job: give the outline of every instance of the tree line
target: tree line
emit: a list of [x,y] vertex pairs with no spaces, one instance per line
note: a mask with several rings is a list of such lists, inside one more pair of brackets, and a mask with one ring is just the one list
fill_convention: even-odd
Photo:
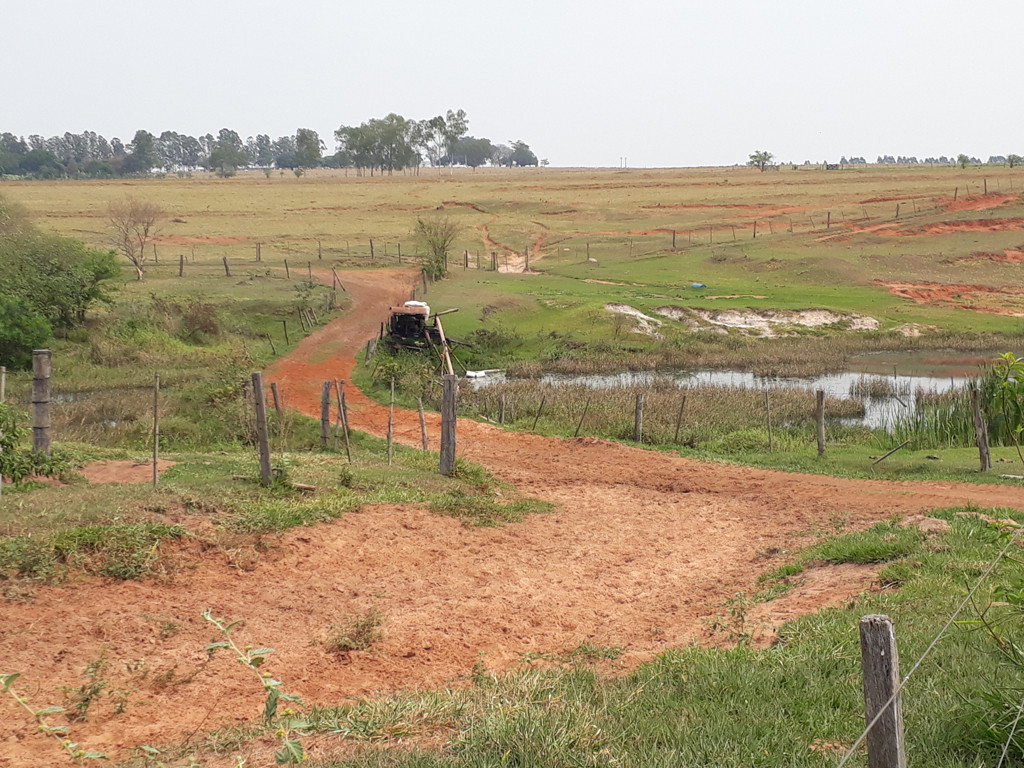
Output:
[[301,170],[315,167],[354,168],[359,172],[386,173],[421,168],[426,162],[435,167],[461,165],[475,168],[484,165],[507,166],[536,166],[543,163],[525,142],[493,143],[488,139],[469,136],[466,112],[449,110],[446,114],[423,120],[408,119],[395,113],[354,126],[341,125],[334,133],[337,148],[331,155],[316,130],[300,128],[293,134],[273,139],[265,133],[243,139],[236,131],[224,127],[218,133],[193,136],[166,130],[157,135],[141,128],[127,145],[116,137],[109,140],[96,132],[67,133],[46,138],[40,135],[21,137],[9,132],[0,132],[0,176],[44,178],[107,178],[148,175],[154,172],[185,173],[204,168],[226,177],[244,168]]

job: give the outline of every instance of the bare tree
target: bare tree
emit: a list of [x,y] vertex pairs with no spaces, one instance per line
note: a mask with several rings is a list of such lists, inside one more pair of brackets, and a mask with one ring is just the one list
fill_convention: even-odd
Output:
[[137,279],[141,281],[144,273],[144,265],[147,259],[146,246],[153,236],[158,222],[162,219],[164,212],[160,206],[153,202],[126,195],[122,200],[109,203],[108,209],[109,224],[112,231],[112,243],[134,266],[137,272]]

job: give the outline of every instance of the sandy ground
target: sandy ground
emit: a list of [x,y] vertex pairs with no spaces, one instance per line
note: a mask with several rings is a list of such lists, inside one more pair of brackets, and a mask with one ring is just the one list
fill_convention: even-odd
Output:
[[[182,566],[170,581],[110,582],[87,578],[61,587],[39,587],[24,599],[4,603],[0,635],[1,671],[20,671],[19,690],[37,706],[62,703],[61,686],[80,686],[85,665],[105,654],[107,690],[91,705],[88,722],[73,725],[75,739],[124,759],[136,746],[191,738],[222,725],[258,720],[263,704],[259,684],[222,652],[211,660],[203,649],[217,634],[199,614],[210,607],[216,616],[246,620],[235,632],[241,643],[276,647],[265,668],[308,703],[335,704],[355,695],[463,681],[477,661],[494,670],[509,669],[528,652],[564,652],[584,641],[623,647],[622,668],[629,668],[664,649],[687,642],[727,640],[711,626],[729,616],[724,603],[737,592],[754,588],[757,576],[788,558],[786,551],[807,544],[807,532],[830,530],[836,522],[862,526],[888,517],[970,502],[983,506],[1024,506],[1017,488],[943,483],[860,481],[709,464],[592,439],[555,439],[503,431],[496,426],[460,421],[457,453],[481,463],[525,493],[555,502],[556,511],[499,528],[472,528],[408,505],[367,508],[328,525],[294,530],[271,541],[269,550],[246,557],[192,547],[177,553]],[[375,334],[390,305],[409,298],[414,272],[386,270],[342,275],[356,310],[316,332],[266,373],[278,383],[287,405],[315,417],[324,378],[350,378],[356,352]],[[809,570],[801,586],[752,617],[763,640],[776,622],[852,597],[871,586],[871,571],[825,568]],[[41,736],[7,697],[0,701],[0,766],[34,766],[62,762],[54,745]],[[330,627],[372,607],[384,614],[383,641],[372,650],[338,657],[324,651]],[[352,427],[382,435],[388,412],[348,385]],[[396,432],[400,442],[419,444],[418,415],[398,411]],[[431,445],[436,447],[440,425],[432,414],[429,423]],[[339,747],[339,740],[318,740],[317,751]],[[269,764],[269,753],[257,756],[250,764]]]

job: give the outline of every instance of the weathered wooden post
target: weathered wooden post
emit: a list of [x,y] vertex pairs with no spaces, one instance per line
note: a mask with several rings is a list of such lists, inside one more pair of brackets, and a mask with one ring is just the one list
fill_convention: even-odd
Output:
[[506,409],[506,396],[504,392],[502,392],[499,397],[499,424],[504,425],[505,421]]
[[257,262],[261,262],[261,244],[258,240],[256,243],[256,260]]
[[330,391],[332,385],[330,381],[324,381],[322,386],[321,407],[321,441],[323,449],[327,447],[329,438],[330,418]]
[[676,238],[677,234],[676,230],[672,230],[672,249],[675,250],[676,248]]
[[277,382],[272,382],[270,385],[275,411],[279,418],[283,416],[283,402],[279,392]]
[[374,244],[372,239],[369,240],[370,252],[371,260],[375,260],[374,248]]
[[683,394],[677,418],[673,443],[679,443],[679,434],[681,427],[685,407],[687,398],[687,394]]
[[318,239],[318,260],[322,260],[322,245],[321,240]]
[[817,390],[816,395],[816,407],[815,411],[816,433],[818,457],[824,456],[826,452],[825,433],[824,408],[824,390]]
[[390,399],[388,421],[387,441],[388,461],[388,465],[391,466],[393,461],[393,442],[394,420],[394,408],[395,396],[394,391],[395,383],[393,377],[390,382]]
[[770,403],[770,394],[768,389],[766,387],[765,394],[766,418],[768,438],[768,449],[770,453],[773,452],[773,440],[771,416]]
[[285,337],[286,345],[290,343],[287,326],[287,320],[282,320],[284,336]]
[[972,402],[974,427],[979,454],[979,461],[980,471],[984,472],[991,468],[991,461],[987,425],[982,413],[980,402],[980,394],[976,385],[972,383],[970,387]]
[[154,489],[158,487],[159,436],[159,392],[160,386],[159,373],[155,373],[154,378],[153,422],[153,463],[152,480]]
[[342,427],[347,459],[350,464],[352,460],[351,454],[347,409],[344,391],[344,381],[335,380],[335,387],[337,395],[337,401]]
[[313,282],[311,270],[311,261],[307,261],[307,268],[308,282],[311,283]]
[[456,450],[457,407],[456,402],[458,383],[458,377],[452,374],[443,374],[442,380],[441,436],[440,453],[440,475],[450,475],[455,468]]
[[867,734],[868,768],[906,768],[906,761],[901,697],[898,688],[900,682],[898,655],[892,620],[886,615],[865,615],[860,621],[860,638],[861,642],[866,724],[870,726]]
[[179,254],[179,272],[178,274],[179,278],[183,276],[184,267],[184,263],[185,259],[183,254]]
[[0,366],[0,403],[5,402],[6,390],[6,366]]
[[421,438],[422,448],[424,451],[428,450],[428,437],[422,398],[418,398],[418,411],[421,430]]
[[642,442],[643,414],[644,398],[644,393],[641,392],[636,394],[634,420],[634,440],[639,443]]
[[284,259],[284,265],[286,273],[286,279],[290,279],[290,270],[287,259]]
[[574,434],[574,437],[578,437],[588,410],[589,409],[590,397],[588,396],[580,419]]
[[757,221],[755,220],[753,224],[753,234],[752,239],[756,239],[757,235]]
[[33,412],[33,449],[47,454],[51,454],[51,416],[50,412],[51,392],[51,387],[50,383],[52,358],[50,349],[33,350],[33,392],[32,396]]
[[254,372],[251,377],[256,417],[257,438],[259,451],[260,479],[261,485],[268,486],[272,483],[272,473],[266,407],[266,395],[262,372]]
[[532,426],[530,431],[535,431],[537,426],[538,421],[540,417],[544,407],[546,399],[546,395],[543,395],[541,401]]
[[401,265],[402,261],[401,242],[397,243],[397,254],[398,264]]
[[222,259],[226,277],[231,277],[230,269],[229,266],[228,261],[226,256],[223,256]]

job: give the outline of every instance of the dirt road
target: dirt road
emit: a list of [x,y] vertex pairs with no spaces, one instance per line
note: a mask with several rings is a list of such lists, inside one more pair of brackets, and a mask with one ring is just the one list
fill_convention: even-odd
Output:
[[[74,725],[74,736],[86,745],[126,759],[135,745],[177,740],[223,725],[258,719],[263,704],[259,683],[224,655],[209,659],[203,648],[217,635],[199,614],[209,606],[217,616],[246,621],[236,632],[241,643],[275,647],[266,669],[309,703],[330,704],[374,691],[440,685],[467,675],[477,661],[494,670],[508,669],[528,653],[561,653],[584,642],[625,648],[622,664],[629,667],[667,647],[712,638],[711,624],[726,615],[723,603],[808,540],[803,534],[842,522],[861,526],[889,516],[972,502],[982,506],[1022,506],[1019,488],[941,483],[856,481],[703,463],[587,438],[567,440],[512,433],[489,425],[460,421],[457,450],[527,493],[559,504],[557,511],[500,528],[471,528],[413,507],[382,506],[351,514],[332,524],[290,531],[265,551],[195,553],[201,564],[166,583],[81,581],[68,586],[39,588],[31,601],[5,603],[0,645],[5,670],[22,672],[21,688],[39,706],[61,702],[60,686],[79,686],[87,663],[103,657],[108,691],[120,691],[125,704],[118,714],[115,697],[97,697],[88,722]],[[316,418],[323,379],[351,377],[355,353],[376,333],[389,305],[408,298],[413,274],[393,270],[342,275],[354,311],[313,334],[267,372],[267,381],[277,381],[288,405]],[[775,617],[791,616],[858,593],[868,585],[870,572],[824,568],[772,605]],[[55,750],[6,700],[0,703],[0,766],[41,765]],[[374,650],[336,658],[322,648],[331,626],[372,607],[384,615],[383,640]],[[383,435],[388,412],[349,386],[352,427]],[[418,445],[418,415],[398,412],[397,439]],[[430,419],[431,443],[437,446],[437,417]]]

